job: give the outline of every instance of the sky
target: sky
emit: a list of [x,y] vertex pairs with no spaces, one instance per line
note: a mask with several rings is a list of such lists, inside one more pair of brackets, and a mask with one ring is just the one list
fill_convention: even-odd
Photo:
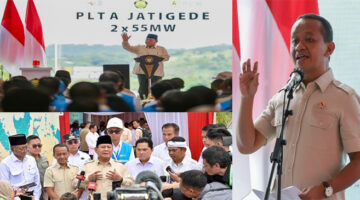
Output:
[[[134,6],[135,0],[34,0],[42,23],[45,43],[46,46],[56,43],[61,44],[90,44],[119,45],[122,41],[121,35],[122,27],[128,27],[128,33],[133,37],[128,41],[132,44],[143,44],[149,31],[137,31],[131,28],[134,26],[145,26],[149,29],[151,25],[161,26],[162,30],[155,33],[159,35],[158,44],[166,46],[168,48],[183,48],[187,49],[222,44],[232,44],[231,36],[232,32],[231,25],[231,1],[206,0],[146,0],[147,4],[146,8],[140,9]],[[20,16],[25,24],[25,17],[27,0],[14,0]],[[146,19],[132,20],[128,20],[130,13],[142,13]],[[6,0],[0,1],[0,16],[2,17],[5,8]],[[170,20],[164,19],[167,13],[174,13],[175,20]],[[164,30],[164,26],[175,25],[175,30],[172,32]],[[197,14],[198,18],[193,20],[188,19],[190,11]],[[201,17],[204,12],[206,13],[208,20],[203,20]],[[111,14],[115,12],[119,19],[111,18]],[[83,16],[76,20],[77,13],[83,13]],[[184,20],[179,20],[179,13],[183,13]],[[153,12],[154,20],[149,18],[149,12]],[[159,13],[162,13],[163,20],[158,19]],[[98,12],[104,12],[102,20]],[[118,32],[110,32],[115,28]]]

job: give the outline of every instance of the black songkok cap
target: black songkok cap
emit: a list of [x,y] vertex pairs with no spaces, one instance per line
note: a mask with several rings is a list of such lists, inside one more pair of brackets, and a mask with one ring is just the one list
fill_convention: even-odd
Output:
[[149,34],[148,33],[147,38],[152,38],[156,40],[158,40],[158,36],[155,34]]
[[112,141],[110,136],[109,135],[106,135],[98,137],[96,145],[97,148],[99,146],[97,145],[104,144],[112,144]]
[[11,146],[22,145],[26,144],[27,143],[26,138],[27,137],[23,134],[18,134],[10,136],[9,137],[9,141]]

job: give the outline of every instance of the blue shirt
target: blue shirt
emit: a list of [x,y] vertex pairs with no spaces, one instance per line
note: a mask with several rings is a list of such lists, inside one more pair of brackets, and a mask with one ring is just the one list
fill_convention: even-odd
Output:
[[133,149],[132,145],[129,144],[125,142],[121,141],[118,146],[115,147],[113,144],[113,149],[112,159],[116,160],[117,161],[121,162],[124,164],[130,160],[134,159],[135,158],[134,156]]
[[121,93],[116,94],[121,98],[127,103],[130,108],[131,112],[136,112],[134,101],[134,97],[130,95],[123,93],[119,92]]

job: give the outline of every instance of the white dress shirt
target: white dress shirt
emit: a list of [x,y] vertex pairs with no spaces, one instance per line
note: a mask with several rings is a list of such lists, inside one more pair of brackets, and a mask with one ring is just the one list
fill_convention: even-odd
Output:
[[[161,159],[164,161],[172,158],[169,155],[168,148],[166,144],[165,143],[161,143],[161,144],[154,147],[154,151],[153,151],[152,155]],[[189,147],[187,145],[186,148],[186,156],[184,157],[191,158],[191,152]]]
[[[27,155],[24,158],[22,162],[13,154],[12,154],[6,158],[1,162],[0,167],[0,180],[6,180],[10,182],[14,189],[16,189],[20,186],[34,182],[36,186],[29,188],[29,191],[33,191],[36,200],[40,200],[39,199],[41,195],[41,190],[40,177],[39,173],[35,159],[31,156]],[[18,197],[14,199],[19,199]]]
[[[70,153],[69,152],[68,164],[71,164],[76,166],[80,169],[82,169],[83,165],[88,162],[92,160],[91,159],[89,155],[81,151],[76,151],[78,152],[74,155]],[[54,157],[52,164],[53,167],[57,162],[57,161]]]
[[125,165],[133,178],[136,179],[136,177],[140,172],[148,170],[153,172],[159,176],[160,176],[164,175],[163,168],[163,161],[160,159],[151,155],[149,161],[144,165],[140,162],[139,158],[137,158],[126,163]]
[[173,169],[175,173],[181,173],[190,170],[201,170],[201,168],[196,161],[192,159],[185,156],[185,157],[182,162],[177,165],[172,159],[165,160],[163,166],[163,170],[166,175],[168,175],[168,173],[166,170],[167,167],[169,166]]
[[89,148],[89,155],[93,155],[97,153],[95,153],[96,143],[99,136],[98,133],[94,132],[95,133],[89,132],[86,136],[86,141]]

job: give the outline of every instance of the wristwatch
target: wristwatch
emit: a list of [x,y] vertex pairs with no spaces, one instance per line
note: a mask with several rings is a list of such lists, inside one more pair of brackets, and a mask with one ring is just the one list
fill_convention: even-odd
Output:
[[325,190],[324,194],[326,198],[327,198],[331,197],[333,193],[333,189],[329,183],[325,181],[321,183],[324,185],[325,189]]

